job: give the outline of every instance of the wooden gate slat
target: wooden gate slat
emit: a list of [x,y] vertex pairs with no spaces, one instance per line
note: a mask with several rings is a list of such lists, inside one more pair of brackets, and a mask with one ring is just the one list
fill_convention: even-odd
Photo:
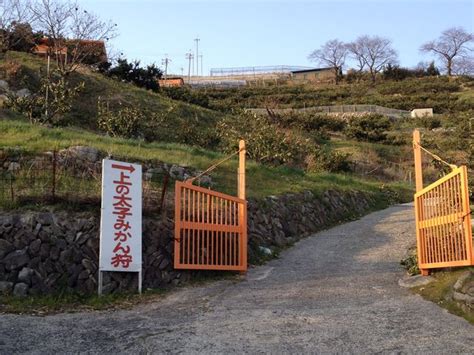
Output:
[[176,185],[175,202],[175,239],[174,244],[175,248],[174,267],[178,269],[215,270],[247,271],[247,202],[243,199],[195,186],[190,183],[177,181]]
[[420,269],[473,265],[472,235],[467,178],[467,168],[463,166],[452,170],[452,172],[436,182],[424,188],[415,194],[415,207],[418,251],[418,257]]

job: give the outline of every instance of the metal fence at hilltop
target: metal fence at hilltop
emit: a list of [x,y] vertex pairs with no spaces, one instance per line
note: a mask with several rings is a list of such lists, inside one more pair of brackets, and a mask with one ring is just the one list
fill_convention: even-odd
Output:
[[[89,207],[100,206],[101,196],[102,165],[100,161],[89,161],[59,153],[55,151],[32,156],[22,156],[8,157],[0,152],[0,207],[5,208],[29,205],[65,204],[71,207]],[[143,212],[148,213],[160,213],[165,206],[166,194],[170,181],[169,174],[164,170],[159,173],[143,174]]]

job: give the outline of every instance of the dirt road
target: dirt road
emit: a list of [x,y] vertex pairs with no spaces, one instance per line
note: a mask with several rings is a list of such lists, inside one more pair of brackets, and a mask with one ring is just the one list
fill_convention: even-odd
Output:
[[142,305],[127,311],[66,314],[43,317],[8,315],[0,315],[0,353],[11,354],[16,352],[43,353],[243,353],[326,353],[330,352],[371,353],[379,352],[390,353],[408,352],[439,353],[472,353],[474,349],[474,327],[465,321],[399,287],[397,281],[404,274],[398,263],[415,237],[412,206],[402,205],[371,214],[362,219],[327,230],[304,240],[282,254],[281,258],[251,270],[241,282],[222,281],[203,286],[181,289],[152,304]]

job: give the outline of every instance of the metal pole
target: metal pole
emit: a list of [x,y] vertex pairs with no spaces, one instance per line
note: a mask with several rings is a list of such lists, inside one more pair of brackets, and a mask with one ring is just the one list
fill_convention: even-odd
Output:
[[102,271],[99,268],[98,275],[98,295],[101,296],[102,296],[103,290],[103,285],[102,287],[103,279]]
[[198,44],[200,40],[198,37],[193,40],[196,42],[196,67],[195,69],[198,77],[199,73],[198,75],[199,68],[198,70],[199,67],[198,62],[199,59]]
[[142,294],[142,270],[141,268],[138,274],[138,288],[139,294]]
[[191,67],[192,57],[193,59],[192,55],[191,50],[188,51],[190,52],[186,54],[186,58],[188,59],[188,83],[189,85],[191,74]]

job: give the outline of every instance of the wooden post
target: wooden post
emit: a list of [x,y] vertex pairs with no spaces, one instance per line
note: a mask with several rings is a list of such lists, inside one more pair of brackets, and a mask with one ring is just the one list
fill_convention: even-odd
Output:
[[238,180],[238,198],[245,200],[246,199],[246,195],[245,184],[246,186],[245,177],[246,154],[245,140],[240,140],[239,145],[239,159]]
[[57,154],[56,150],[53,151],[52,164],[52,183],[51,196],[53,201],[55,200],[56,194],[56,183],[57,165]]
[[[244,140],[240,140],[239,145],[239,158],[238,181],[238,198],[245,200],[246,198],[246,182],[245,178],[246,156],[246,149]],[[247,246],[248,242],[247,237],[247,216],[246,205],[242,204],[239,204],[239,210],[238,214],[239,218],[239,225],[242,231],[242,245],[240,246],[242,262],[246,270],[241,272],[246,272],[247,266]]]
[[423,189],[423,181],[422,164],[421,145],[421,141],[420,134],[419,130],[415,129],[413,133],[413,138],[414,160],[415,172],[416,192],[417,192]]
[[[419,130],[415,129],[413,133],[413,140],[414,158],[415,174],[416,192],[422,191],[423,187],[422,160],[421,149],[421,138]],[[417,235],[418,264],[420,265],[420,250],[421,246],[419,243],[419,239]],[[422,276],[429,276],[429,270],[420,268],[420,272]],[[416,201],[415,203],[416,221],[418,224],[418,216],[419,210],[418,212]],[[418,234],[418,227],[417,232]]]

